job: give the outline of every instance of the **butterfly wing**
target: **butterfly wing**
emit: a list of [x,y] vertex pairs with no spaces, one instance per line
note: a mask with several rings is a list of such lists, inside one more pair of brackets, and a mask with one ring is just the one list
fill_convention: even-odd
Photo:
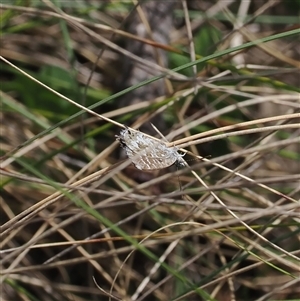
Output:
[[161,141],[153,139],[139,132],[134,132],[126,128],[120,132],[120,136],[118,136],[118,139],[125,150],[128,156],[136,167],[141,170],[148,170],[148,171],[160,169],[168,167],[174,164],[178,160],[179,154],[177,153],[177,149],[168,147]]

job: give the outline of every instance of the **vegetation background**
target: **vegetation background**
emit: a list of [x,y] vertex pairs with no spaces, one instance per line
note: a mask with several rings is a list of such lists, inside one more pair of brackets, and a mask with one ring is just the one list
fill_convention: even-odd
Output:
[[[234,1],[115,1],[3,0],[1,8],[1,300],[61,301],[66,300],[175,300],[300,300],[299,241],[299,182],[300,178],[299,125],[299,66],[299,0],[265,1],[260,0]],[[185,155],[188,167],[178,169],[174,166],[149,172],[137,170],[126,157],[115,138],[126,125],[160,139],[160,135],[151,127],[152,122],[170,142],[166,145],[190,152]]]

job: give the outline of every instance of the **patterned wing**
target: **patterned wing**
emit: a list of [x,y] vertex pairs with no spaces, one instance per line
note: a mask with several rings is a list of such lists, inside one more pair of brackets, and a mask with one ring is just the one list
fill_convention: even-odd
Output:
[[165,168],[173,165],[176,161],[181,159],[181,156],[177,153],[177,149],[174,147],[168,147],[161,141],[153,139],[143,134],[144,133],[130,131],[128,127],[120,132],[120,136],[116,136],[125,150],[127,155],[132,161],[132,162],[138,169],[143,170],[155,170]]

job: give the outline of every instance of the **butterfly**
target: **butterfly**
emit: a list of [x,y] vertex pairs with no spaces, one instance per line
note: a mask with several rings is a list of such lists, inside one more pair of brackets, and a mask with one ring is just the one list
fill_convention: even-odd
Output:
[[148,171],[166,168],[176,163],[185,166],[183,158],[184,154],[179,154],[177,147],[168,147],[163,141],[157,140],[147,136],[141,132],[130,130],[127,126],[125,129],[121,130],[120,135],[116,135],[117,139],[125,150],[127,155],[131,160],[136,167],[141,170],[148,170]]

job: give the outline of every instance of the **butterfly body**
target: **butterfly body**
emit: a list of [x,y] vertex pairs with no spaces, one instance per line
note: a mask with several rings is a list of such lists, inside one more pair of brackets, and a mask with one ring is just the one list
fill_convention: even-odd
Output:
[[153,139],[140,132],[130,130],[129,128],[124,128],[126,129],[121,130],[120,135],[115,137],[120,141],[121,146],[125,149],[127,156],[131,159],[133,163],[138,169],[143,170],[153,170],[165,168],[170,166],[177,162],[180,164],[183,164],[183,160],[176,147],[167,147],[163,141]]

